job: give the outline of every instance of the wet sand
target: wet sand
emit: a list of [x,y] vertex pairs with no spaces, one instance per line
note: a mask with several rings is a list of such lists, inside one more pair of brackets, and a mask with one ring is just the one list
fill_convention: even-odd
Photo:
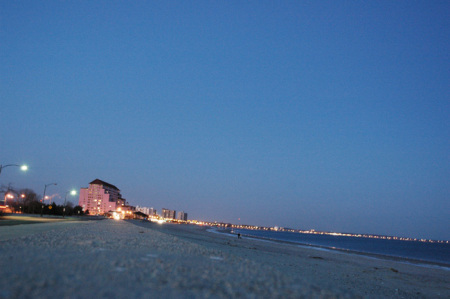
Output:
[[[156,296],[167,298],[379,298],[450,298],[450,272],[444,269],[419,266],[391,260],[381,260],[368,257],[267,242],[251,239],[239,239],[215,233],[207,232],[205,228],[188,225],[160,224],[138,221],[125,221],[104,220],[100,221],[71,221],[48,224],[31,224],[0,227],[0,278],[0,298],[130,298]],[[21,226],[27,234],[11,234],[8,229]]]

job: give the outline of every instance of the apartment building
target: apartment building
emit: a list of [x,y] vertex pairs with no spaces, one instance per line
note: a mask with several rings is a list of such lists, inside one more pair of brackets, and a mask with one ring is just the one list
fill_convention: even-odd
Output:
[[162,209],[162,217],[168,219],[175,219],[176,213],[176,211],[175,210],[171,210],[163,208]]
[[138,211],[143,213],[149,216],[155,216],[156,214],[156,208],[155,210],[152,206],[151,208],[147,207],[136,206],[136,211]]
[[187,221],[188,214],[183,211],[179,211],[177,214],[177,215],[176,219],[179,220]]
[[110,211],[114,211],[118,207],[125,205],[126,201],[122,197],[119,189],[115,186],[99,179],[95,179],[95,180],[89,183],[89,188],[80,188],[79,204],[83,209],[84,212],[88,211],[90,215],[102,215]]

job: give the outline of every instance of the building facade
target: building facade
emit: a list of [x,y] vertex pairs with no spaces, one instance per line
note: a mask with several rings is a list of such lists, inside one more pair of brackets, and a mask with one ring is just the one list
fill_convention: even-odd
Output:
[[79,204],[83,209],[84,212],[88,211],[89,215],[103,215],[111,211],[115,211],[117,207],[122,206],[126,204],[125,200],[121,197],[120,191],[117,187],[113,185],[98,179],[96,179],[89,183],[89,188],[80,188]]
[[136,211],[142,212],[143,213],[149,215],[149,208],[147,207],[136,206]]
[[136,206],[136,211],[142,212],[143,213],[149,216],[155,216],[156,214],[156,209],[152,208],[154,207],[149,208],[147,207]]
[[162,209],[162,217],[168,219],[175,219],[176,213],[176,211],[175,210],[171,210],[163,208]]
[[153,217],[157,216],[157,210],[152,207],[149,209],[149,214],[147,214],[151,217]]
[[187,216],[188,218],[188,214],[183,211],[179,211],[177,214],[177,218],[175,219],[180,220],[186,221],[188,220]]

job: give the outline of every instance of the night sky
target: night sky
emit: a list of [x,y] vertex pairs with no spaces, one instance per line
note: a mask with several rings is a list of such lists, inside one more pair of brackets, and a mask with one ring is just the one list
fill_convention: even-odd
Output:
[[450,2],[446,1],[0,1],[0,164],[27,163],[31,169],[23,174],[18,167],[4,168],[0,176],[0,184],[33,189],[41,195],[45,184],[58,182],[46,191],[61,203],[67,190],[84,187],[97,178],[116,185],[130,204],[187,211],[191,219],[344,232],[369,233],[450,240]]

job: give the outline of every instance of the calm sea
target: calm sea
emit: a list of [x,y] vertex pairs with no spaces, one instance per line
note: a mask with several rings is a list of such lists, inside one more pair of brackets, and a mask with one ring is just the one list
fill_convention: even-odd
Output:
[[234,229],[234,233],[240,233],[244,236],[250,236],[277,241],[286,241],[296,243],[300,245],[308,245],[331,249],[337,249],[362,253],[367,253],[393,257],[398,257],[435,263],[437,263],[443,266],[450,267],[450,244],[444,243],[435,243],[415,241],[409,241],[391,240],[341,236],[321,235],[286,232],[267,231],[257,230]]

